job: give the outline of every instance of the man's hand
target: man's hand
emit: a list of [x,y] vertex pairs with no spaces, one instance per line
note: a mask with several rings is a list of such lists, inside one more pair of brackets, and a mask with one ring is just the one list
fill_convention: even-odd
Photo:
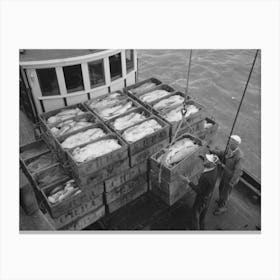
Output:
[[188,183],[189,184],[191,182],[189,178],[178,173],[177,172],[177,177],[182,180]]

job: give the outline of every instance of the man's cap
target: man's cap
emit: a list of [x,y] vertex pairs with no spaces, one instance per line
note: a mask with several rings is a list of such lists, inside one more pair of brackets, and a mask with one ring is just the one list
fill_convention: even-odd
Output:
[[241,144],[241,138],[237,135],[232,135],[230,138],[230,140],[234,143],[239,144],[237,145]]
[[209,162],[216,164],[218,160],[218,156],[217,156],[213,154],[206,154],[205,157]]

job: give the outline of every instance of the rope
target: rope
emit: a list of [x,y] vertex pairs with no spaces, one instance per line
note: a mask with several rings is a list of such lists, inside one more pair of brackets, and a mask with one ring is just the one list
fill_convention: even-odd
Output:
[[230,140],[230,138],[233,132],[236,121],[240,111],[241,106],[243,102],[243,100],[245,96],[246,91],[251,77],[253,70],[258,54],[259,50],[257,50],[251,67],[247,81],[245,86],[241,100],[239,104],[235,118],[232,126],[230,134],[228,138],[227,144],[222,158],[222,163],[224,163],[225,156],[227,152],[228,147]]
[[[187,81],[185,93],[185,96],[183,104],[183,108],[181,111],[182,117],[179,123],[169,145],[167,146],[166,150],[162,156],[160,163],[158,180],[160,185],[161,182],[161,177],[163,165],[163,163],[165,160],[168,152],[170,148],[174,143],[176,140],[178,132],[179,132],[187,112],[186,105],[186,103],[188,99],[188,93],[189,79],[191,63],[192,54],[192,50],[190,50],[189,60],[187,72]],[[191,130],[191,128],[187,123],[187,125]]]

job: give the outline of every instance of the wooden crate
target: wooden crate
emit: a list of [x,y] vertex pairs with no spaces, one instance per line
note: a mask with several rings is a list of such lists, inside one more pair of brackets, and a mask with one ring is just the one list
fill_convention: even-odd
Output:
[[176,173],[184,174],[190,178],[196,174],[203,169],[203,161],[198,157],[201,155],[205,156],[206,150],[206,143],[200,139],[190,134],[184,134],[177,139],[179,140],[185,137],[190,138],[199,144],[200,148],[190,154],[185,158],[177,164],[170,168],[160,164],[157,159],[166,152],[162,150],[152,156],[150,160],[150,166],[152,170],[157,174],[161,168],[161,175],[166,181],[170,182],[174,181],[176,177]]
[[69,197],[69,198],[64,200],[59,203],[53,204],[49,203],[48,199],[47,198],[50,191],[56,187],[62,184],[67,182],[69,180],[66,180],[61,182],[53,184],[42,189],[42,194],[50,214],[53,218],[56,218],[64,214],[73,209],[78,207],[82,204],[88,201],[92,200],[96,197],[102,194],[104,190],[104,186],[102,183],[98,184],[95,188],[92,188],[86,191],[84,190],[78,194],[74,196]]
[[[121,138],[116,135],[111,134],[94,141],[90,142],[91,143],[92,143],[107,139],[116,139],[121,146],[122,147],[118,149],[102,156],[90,160],[82,163],[77,163],[74,159],[71,154],[72,149],[67,151],[67,159],[68,159],[73,172],[74,173],[76,177],[81,177],[89,175],[115,162],[119,161],[123,159],[128,158],[128,149],[127,145]],[[78,146],[81,147],[87,145],[88,144],[83,144],[85,145]]]
[[168,146],[169,142],[169,139],[166,139],[136,154],[130,156],[130,166],[133,167],[143,162],[147,162],[147,161],[151,156],[159,151],[164,148]]
[[118,187],[122,185],[127,182],[136,177],[140,174],[147,172],[147,162],[145,161],[146,162],[140,163],[140,164],[128,169],[121,173],[117,173],[119,174],[106,180],[105,181],[105,192],[109,192]]
[[115,176],[118,174],[122,174],[124,171],[129,169],[129,160],[130,159],[126,158],[119,161],[113,163],[97,171],[92,174],[86,176],[78,177],[77,180],[82,189],[85,189],[94,188],[96,184],[100,183],[105,181],[113,176]]
[[[192,125],[206,118],[206,112],[205,107],[193,100],[189,100],[185,103],[188,105],[194,105],[199,108],[199,111],[195,113],[184,119],[181,125],[180,130],[190,129],[188,131],[192,131]],[[163,120],[170,125],[170,134],[172,138],[174,136],[181,121],[173,122],[168,121],[163,115],[162,113],[158,112],[157,111],[157,114],[155,109],[153,109],[153,112],[157,115]],[[166,110],[165,113],[170,111],[180,106],[181,105],[173,107],[170,107],[170,109]],[[175,95],[179,93],[177,93],[172,94]]]
[[169,139],[170,135],[169,134],[169,125],[155,116],[153,116],[148,119],[137,124],[138,125],[146,121],[154,119],[155,120],[160,124],[162,128],[158,130],[151,134],[147,135],[140,139],[132,143],[129,143],[123,138],[128,144],[130,157],[131,157],[136,154],[166,139],[170,140]]
[[[59,124],[58,123],[52,124],[47,124],[46,122],[42,121],[41,122],[41,126],[44,134],[46,135],[47,141],[54,149],[57,149],[57,141],[55,140],[62,138],[62,137],[65,139],[69,136],[77,133],[83,131],[84,128],[79,129],[74,131],[74,132],[64,134],[63,136],[58,137],[53,134],[51,130],[51,128],[52,128]],[[71,120],[78,121],[82,119],[86,119],[86,121],[90,122],[93,124],[95,124],[100,121],[99,119],[90,112],[85,112],[85,114],[76,116],[68,119],[69,120]],[[90,128],[91,126],[87,127]]]
[[[211,127],[204,129],[201,130],[197,135],[199,138],[207,142],[207,144],[211,144],[211,142],[213,138],[216,134],[218,129],[218,124],[214,119],[210,118],[208,118],[204,119],[208,122],[214,124]],[[204,123],[204,120],[203,121]]]
[[[83,105],[85,104],[80,103],[69,106],[63,107],[62,108],[50,111],[47,112],[40,115],[39,118],[42,126],[48,127],[49,124],[47,122],[48,118],[57,114],[62,111],[64,111],[68,109],[73,109],[78,108],[82,111],[86,113],[88,110],[86,106]],[[71,119],[72,117],[65,119],[64,121]],[[56,124],[58,123],[60,122],[56,122]],[[82,114],[81,115],[82,117]]]
[[201,120],[197,122],[192,124],[188,127],[186,127],[182,129],[179,130],[177,134],[177,138],[184,134],[188,133],[193,135],[198,136],[198,135],[203,129],[204,120]]
[[20,156],[19,154],[21,162],[25,161],[26,160],[32,159],[50,152],[50,149],[48,145],[44,139],[41,139],[36,141],[20,146],[20,152],[19,150]]
[[102,129],[105,133],[107,135],[112,135],[112,132],[108,126],[103,123],[99,122],[97,122],[88,127],[83,128],[78,131],[75,131],[66,135],[56,138],[57,137],[54,138],[56,149],[56,150],[58,153],[59,158],[63,161],[67,161],[67,155],[66,151],[68,150],[72,150],[77,147],[80,146],[86,145],[94,141],[97,141],[102,138],[100,138],[86,142],[80,145],[78,145],[70,149],[66,149],[62,147],[62,143],[69,137],[78,133],[84,132],[90,129],[97,128],[98,128]]
[[135,89],[140,86],[148,82],[152,82],[156,84],[157,85],[149,90],[151,90],[162,83],[161,81],[153,77],[146,79],[136,83],[130,86],[125,88],[125,93],[126,91],[129,95],[130,93],[132,97],[134,97],[133,90],[134,89]]
[[85,228],[91,224],[97,221],[103,217],[104,215],[105,217],[105,206],[100,206],[100,207],[85,215],[74,222],[62,228],[61,230],[81,230]]
[[[175,91],[175,89],[166,84],[161,84],[157,86],[140,94],[137,94],[133,95],[133,96],[139,103],[145,107],[150,111],[153,109],[151,104],[160,100],[164,98],[160,98],[155,101],[149,103],[145,102],[140,99],[144,94],[157,90],[164,90],[168,92],[169,92],[169,94],[165,96],[171,96]],[[132,96],[130,93],[129,95]]]
[[109,204],[116,200],[121,198],[125,196],[131,191],[138,188],[139,185],[146,185],[147,183],[147,174],[146,172],[142,174],[141,174],[135,178],[113,189],[109,192],[106,192],[105,195],[105,200],[107,204]]
[[[88,109],[90,111],[101,121],[106,123],[109,122],[110,122],[110,120],[116,117],[119,117],[121,114],[118,116],[112,117],[108,119],[104,119],[96,110],[90,107],[90,105],[94,100],[98,100],[102,97],[98,97],[94,98],[85,102],[84,104]],[[120,93],[121,94],[121,98],[125,99],[132,102],[132,107],[127,110],[126,113],[128,113],[137,108],[139,108],[140,104],[134,99],[127,95],[127,94],[120,91],[117,91],[113,93]],[[102,98],[106,97],[111,95],[112,93],[108,93],[110,94],[103,95]]]
[[139,197],[146,192],[147,192],[148,188],[148,183],[146,182],[145,184],[139,185],[123,196],[115,200],[107,205],[109,214],[110,213],[112,213],[115,211],[131,202]]
[[80,206],[71,210],[64,214],[56,218],[52,218],[47,212],[46,216],[55,229],[60,229],[71,223],[72,223],[85,215],[90,212],[97,209],[98,208],[103,205],[103,200],[102,195],[98,196],[92,200],[84,203]]

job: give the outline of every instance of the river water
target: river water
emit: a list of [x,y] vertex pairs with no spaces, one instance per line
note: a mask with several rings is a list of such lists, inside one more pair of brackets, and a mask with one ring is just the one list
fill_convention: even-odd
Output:
[[[193,50],[189,84],[189,94],[195,98],[206,107],[210,115],[213,115],[219,124],[218,136],[216,137],[215,146],[220,148],[224,148],[240,101],[255,53],[255,50],[238,50]],[[261,177],[261,55],[259,53],[243,103],[235,126],[234,133],[239,135],[242,139],[242,143],[241,147],[245,155],[245,168],[260,179]],[[187,50],[138,50],[139,66],[138,64],[139,81],[151,77],[155,77],[179,90],[185,92],[189,51]]]

